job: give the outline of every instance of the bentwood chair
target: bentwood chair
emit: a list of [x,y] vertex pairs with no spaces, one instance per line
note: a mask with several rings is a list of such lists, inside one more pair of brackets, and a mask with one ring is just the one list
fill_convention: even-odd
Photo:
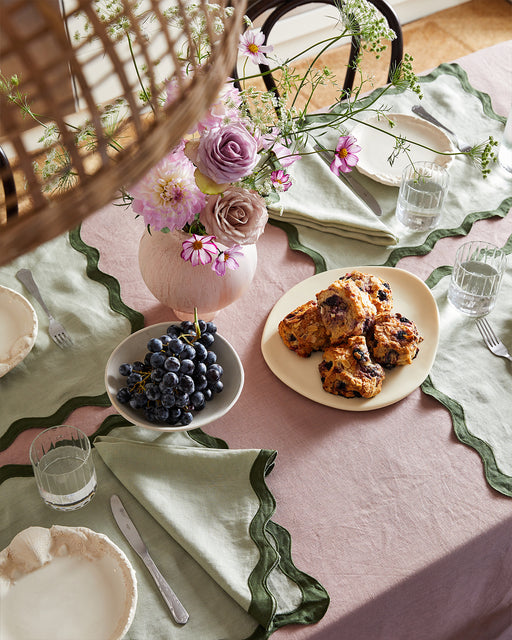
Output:
[[5,206],[6,217],[9,218],[15,217],[18,213],[18,204],[16,188],[14,177],[9,161],[5,152],[1,146],[0,148],[0,178],[3,186]]
[[[262,15],[268,13],[261,26],[261,30],[265,37],[266,43],[272,30],[278,21],[290,12],[305,5],[312,4],[323,4],[335,7],[339,6],[340,0],[256,0],[250,3],[245,13],[253,22]],[[390,28],[395,32],[396,37],[391,43],[391,52],[388,70],[387,82],[390,82],[395,68],[401,63],[403,56],[403,36],[400,22],[393,8],[384,0],[368,0],[386,19]],[[343,96],[348,97],[353,87],[356,72],[355,63],[360,51],[361,45],[360,39],[355,35],[351,38],[351,46],[343,88]],[[275,81],[268,65],[260,64],[259,68],[268,91],[274,91],[279,96]],[[237,70],[234,70],[235,85],[239,87]]]

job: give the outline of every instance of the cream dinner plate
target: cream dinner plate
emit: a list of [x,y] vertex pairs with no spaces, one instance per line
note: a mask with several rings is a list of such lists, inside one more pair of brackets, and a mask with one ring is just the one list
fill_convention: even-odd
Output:
[[203,426],[221,417],[230,410],[240,396],[244,382],[244,370],[238,354],[226,339],[216,333],[214,342],[211,348],[217,355],[217,361],[223,368],[224,372],[222,378],[224,387],[221,393],[215,394],[213,398],[207,402],[205,408],[198,412],[193,412],[193,421],[188,425],[170,425],[163,423],[154,423],[147,420],[141,410],[132,409],[128,404],[123,404],[118,401],[116,395],[119,389],[126,385],[126,378],[119,373],[119,366],[124,363],[132,363],[138,360],[143,360],[147,350],[147,344],[150,339],[164,335],[168,326],[180,322],[166,322],[146,327],[128,336],[112,353],[106,365],[105,378],[106,390],[113,405],[117,412],[133,424],[154,430],[168,432],[190,430]]
[[[389,186],[399,186],[402,171],[410,162],[427,161],[433,161],[447,168],[454,158],[434,152],[452,152],[454,148],[449,137],[441,129],[430,123],[413,115],[388,113],[386,117],[375,115],[365,120],[370,126],[360,123],[351,132],[361,149],[358,154],[359,160],[356,167],[359,172],[379,182]],[[408,153],[401,152],[391,165],[388,159],[392,154],[395,146],[395,140],[387,131],[395,136],[400,136],[427,146],[434,151],[412,144],[408,145]],[[394,126],[389,125],[388,119],[393,122]]]
[[23,360],[31,350],[36,340],[38,329],[38,320],[35,310],[26,298],[14,290],[0,285],[0,378],[6,374]]
[[[262,334],[261,347],[263,356],[270,369],[279,379],[296,392],[320,404],[348,411],[367,411],[384,407],[397,402],[407,396],[421,384],[428,375],[434,360],[439,339],[439,316],[437,306],[430,290],[421,279],[404,270],[390,267],[359,266],[350,268],[336,269],[317,274],[297,284],[281,297],[270,312]],[[419,348],[419,352],[412,364],[386,370],[381,392],[371,399],[357,398],[347,398],[330,394],[323,390],[318,368],[322,358],[321,352],[314,353],[308,358],[300,357],[285,346],[278,333],[279,322],[290,312],[303,303],[315,298],[315,294],[328,286],[338,278],[353,270],[378,276],[390,284],[394,301],[393,310],[414,321],[424,339]]]
[[121,640],[133,621],[137,600],[137,587],[135,573],[126,555],[106,536],[84,527],[53,526],[49,529],[35,526],[24,530],[14,537],[9,546],[0,553],[0,639],[5,640],[38,640],[49,638],[53,640]]

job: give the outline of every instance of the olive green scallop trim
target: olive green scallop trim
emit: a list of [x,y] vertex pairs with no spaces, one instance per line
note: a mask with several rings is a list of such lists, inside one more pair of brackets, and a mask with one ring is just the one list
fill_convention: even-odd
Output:
[[323,272],[327,269],[325,260],[321,254],[314,250],[304,245],[300,242],[297,228],[290,223],[274,219],[269,219],[269,223],[283,230],[287,235],[289,247],[293,250],[304,253],[312,259],[315,266],[315,273]]
[[[69,232],[69,240],[71,245],[76,251],[83,253],[87,260],[86,269],[87,277],[105,286],[108,292],[110,306],[112,310],[124,316],[129,320],[132,333],[144,327],[144,319],[143,315],[127,306],[121,299],[119,282],[113,277],[103,272],[98,268],[99,254],[97,249],[84,243],[80,235],[80,227]],[[33,428],[46,428],[55,424],[61,423],[76,409],[83,406],[100,406],[107,407],[111,404],[106,392],[95,396],[79,396],[69,399],[50,416],[41,417],[21,418],[12,423],[0,438],[0,451],[6,450],[23,431]]]
[[[258,640],[267,638],[277,629],[288,624],[314,624],[322,618],[329,606],[329,596],[318,581],[301,571],[294,565],[291,555],[291,537],[286,529],[270,520],[275,508],[275,499],[265,483],[265,477],[274,464],[277,451],[262,450],[253,464],[250,475],[251,484],[260,502],[260,508],[250,524],[250,535],[260,551],[260,558],[249,578],[248,584],[253,598],[248,612],[257,620],[264,623],[247,640]],[[267,586],[268,576],[277,565],[299,588],[302,594],[301,604],[293,611],[277,614],[275,600]],[[269,534],[275,543],[269,544]]]
[[[438,241],[445,237],[460,236],[467,235],[476,221],[497,216],[505,217],[512,204],[512,196],[502,201],[496,210],[475,212],[468,214],[459,227],[450,229],[437,229],[430,234],[422,245],[402,247],[393,250],[382,266],[395,266],[401,258],[412,256],[425,255],[430,252]],[[419,77],[419,82],[427,84],[432,82],[441,75],[451,75],[458,79],[464,91],[478,98],[482,104],[483,112],[489,117],[505,124],[506,118],[495,113],[492,107],[491,99],[489,95],[474,88],[470,83],[467,74],[461,66],[456,63],[443,63],[427,75]],[[310,256],[315,264],[315,272],[318,273],[326,270],[325,259],[317,252],[303,245],[299,240],[297,228],[289,223],[270,221],[281,228],[287,233],[289,245],[292,250],[300,251]],[[368,97],[361,100],[361,105],[371,101],[377,93],[383,89],[376,89]],[[385,92],[394,95],[403,93],[402,89],[394,87]]]
[[[421,390],[426,394],[431,396],[447,408],[451,416],[454,432],[459,441],[475,449],[482,459],[483,463],[485,476],[490,486],[504,495],[512,497],[512,477],[502,472],[499,468],[493,451],[490,445],[485,441],[472,434],[468,429],[466,424],[463,407],[455,400],[442,392],[434,386],[429,375],[421,386]],[[435,269],[430,275],[425,282],[432,289],[442,278],[450,274],[452,270],[452,266],[443,266]],[[512,236],[511,234],[502,249],[508,254],[512,254]]]

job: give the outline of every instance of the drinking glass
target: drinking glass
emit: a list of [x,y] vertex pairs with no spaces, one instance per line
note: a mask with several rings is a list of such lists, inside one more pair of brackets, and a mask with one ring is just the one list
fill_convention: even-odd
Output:
[[485,242],[473,241],[461,245],[457,251],[448,291],[448,301],[457,309],[468,316],[480,317],[488,314],[495,305],[501,282],[506,266],[506,253],[492,244]]
[[29,454],[39,492],[45,503],[54,509],[61,511],[68,511],[78,509],[84,506],[91,500],[95,493],[97,484],[89,439],[82,431],[75,427],[66,425],[58,425],[45,430],[38,435],[31,444]]
[[403,171],[396,208],[396,218],[406,227],[415,230],[427,230],[436,226],[440,218],[448,187],[449,179],[447,170],[434,162],[425,161],[408,165]]

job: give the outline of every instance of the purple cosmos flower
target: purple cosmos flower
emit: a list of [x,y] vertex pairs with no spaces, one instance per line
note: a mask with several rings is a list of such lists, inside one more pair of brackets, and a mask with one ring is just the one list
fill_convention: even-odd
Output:
[[362,149],[357,143],[356,137],[350,136],[341,136],[338,141],[333,161],[330,166],[330,170],[336,175],[339,176],[340,171],[344,173],[350,172],[357,163],[358,159],[357,153]]
[[276,170],[271,173],[271,178],[273,186],[275,187],[277,191],[287,191],[292,185],[291,177],[286,173],[282,170]]
[[240,245],[237,244],[219,254],[215,260],[212,267],[215,272],[220,276],[224,276],[227,268],[234,270],[240,267],[237,258],[244,257]]
[[196,185],[194,177],[195,167],[184,154],[182,146],[167,156],[148,172],[145,177],[130,190],[133,197],[132,207],[135,213],[142,215],[146,224],[159,231],[166,227],[171,230],[180,229],[186,224],[192,222],[195,216],[204,206],[206,198]]
[[240,121],[216,127],[207,131],[201,136],[197,150],[196,165],[203,174],[218,184],[232,183],[237,181],[251,173],[258,161],[258,142]]
[[239,109],[242,101],[238,89],[229,84],[225,84],[219,93],[217,99],[208,110],[206,114],[197,125],[197,129],[201,132],[231,122],[240,120],[240,113]]
[[255,64],[271,64],[265,54],[272,52],[273,48],[271,45],[264,45],[265,40],[265,36],[260,29],[256,29],[247,31],[239,36],[239,51],[252,61]]
[[216,236],[203,236],[195,234],[192,234],[190,238],[186,240],[182,243],[182,248],[181,256],[185,261],[190,261],[193,266],[209,264],[219,252],[218,248],[214,242]]
[[288,148],[278,141],[277,137],[280,135],[278,130],[275,127],[272,131],[264,135],[261,141],[262,147],[266,150],[271,150],[276,156],[283,167],[287,168],[302,158],[299,154],[295,154]]

